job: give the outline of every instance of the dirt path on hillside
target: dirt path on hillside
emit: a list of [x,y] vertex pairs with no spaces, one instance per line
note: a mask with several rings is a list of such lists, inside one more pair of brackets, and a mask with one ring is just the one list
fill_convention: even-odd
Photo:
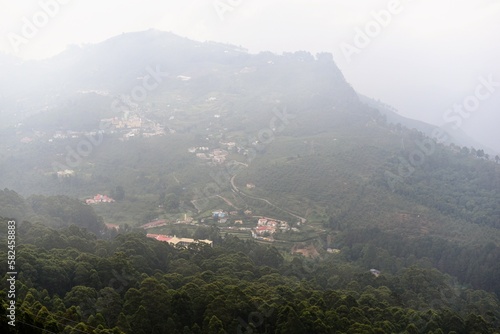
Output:
[[226,198],[220,195],[215,195],[220,198],[225,202],[232,207],[237,210],[238,210],[242,209],[236,206],[230,201]]
[[238,188],[235,184],[235,180],[236,174],[231,177],[231,186],[233,191],[243,196],[253,199],[262,201],[274,207],[275,208],[288,214],[299,219],[301,219],[300,220],[302,224],[306,222],[306,218],[300,216],[287,210],[280,207],[272,203],[268,200],[264,198],[252,196],[245,193]]

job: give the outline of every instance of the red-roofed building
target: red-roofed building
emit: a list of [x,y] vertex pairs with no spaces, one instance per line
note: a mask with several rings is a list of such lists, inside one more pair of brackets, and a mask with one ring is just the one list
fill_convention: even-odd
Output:
[[111,229],[115,229],[117,231],[119,230],[120,226],[116,224],[113,224],[107,223],[105,224],[107,228],[111,230]]
[[149,229],[151,228],[163,226],[167,225],[167,221],[165,220],[156,220],[151,222],[150,222],[141,226],[141,228],[145,229]]
[[267,226],[276,227],[278,226],[278,223],[275,221],[272,220],[267,222]]
[[265,226],[267,224],[267,220],[266,218],[262,218],[258,220],[258,225],[261,226]]
[[256,234],[261,235],[267,233],[271,234],[275,233],[276,229],[270,226],[258,226],[255,230]]
[[97,194],[92,199],[88,199],[86,200],[86,204],[90,204],[107,203],[111,203],[115,202],[115,200],[105,195]]
[[173,239],[173,237],[165,235],[153,234],[147,234],[147,237],[155,239],[159,241],[166,242],[168,242]]
[[208,244],[213,247],[213,241],[207,239],[201,240],[197,240],[189,238],[179,238],[175,236],[171,236],[155,234],[147,234],[147,237],[155,239],[159,241],[166,242],[167,242],[172,245],[178,245],[187,246],[190,244],[199,242]]

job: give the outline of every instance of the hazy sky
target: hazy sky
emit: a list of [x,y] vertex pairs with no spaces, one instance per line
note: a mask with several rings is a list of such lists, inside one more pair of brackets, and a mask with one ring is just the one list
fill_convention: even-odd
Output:
[[[357,91],[395,106],[404,115],[439,125],[446,123],[460,124],[462,129],[487,145],[496,147],[500,152],[500,65],[500,0],[358,0],[352,1],[342,0],[147,0],[136,1],[126,0],[26,0],[20,1],[0,0],[0,52],[12,54],[25,59],[49,57],[62,51],[70,44],[97,43],[118,34],[152,28],[171,32],[197,40],[213,40],[242,46],[253,52],[269,50],[278,53],[289,51],[331,52],[346,78]],[[446,111],[455,104],[465,111]]]

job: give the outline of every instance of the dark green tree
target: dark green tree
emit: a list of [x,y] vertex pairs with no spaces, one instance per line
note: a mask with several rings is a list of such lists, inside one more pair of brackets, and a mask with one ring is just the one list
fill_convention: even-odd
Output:
[[224,328],[223,324],[221,320],[216,317],[218,316],[213,315],[210,319],[208,326],[208,329],[207,333],[210,334],[224,334],[228,333],[224,330]]

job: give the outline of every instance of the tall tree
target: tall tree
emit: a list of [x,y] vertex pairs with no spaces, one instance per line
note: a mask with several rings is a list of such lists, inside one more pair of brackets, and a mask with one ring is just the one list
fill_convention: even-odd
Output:
[[228,333],[224,330],[222,321],[214,315],[210,318],[210,319],[207,333],[212,334],[225,334]]

